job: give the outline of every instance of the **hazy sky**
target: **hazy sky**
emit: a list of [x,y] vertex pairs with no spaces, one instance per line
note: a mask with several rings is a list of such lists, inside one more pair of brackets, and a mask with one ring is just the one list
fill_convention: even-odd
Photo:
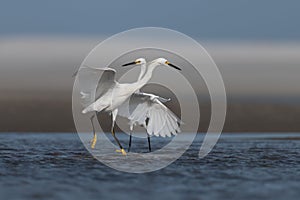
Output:
[[109,35],[132,28],[144,26],[160,26],[177,30],[196,38],[248,40],[256,39],[271,40],[300,40],[300,14],[299,10],[300,6],[300,1],[294,0],[231,0],[222,1],[210,0],[170,1],[158,1],[154,0],[148,1],[119,1],[111,0],[107,1],[57,0],[48,1],[32,0],[21,1],[9,0],[1,1],[0,12],[0,36],[19,35],[38,35],[42,34],[53,35]]
[[22,1],[9,0],[0,2],[0,89],[11,92],[13,88],[18,91],[39,90],[51,89],[55,91],[63,89],[71,90],[74,81],[70,75],[92,48],[102,40],[111,35],[131,28],[147,26],[159,26],[174,29],[193,37],[201,43],[209,41],[204,46],[216,62],[223,76],[228,94],[247,94],[294,96],[299,94],[300,32],[300,1],[284,0],[234,0],[218,1],[214,0],[166,1],[104,1],[54,0],[50,1],[30,0]]

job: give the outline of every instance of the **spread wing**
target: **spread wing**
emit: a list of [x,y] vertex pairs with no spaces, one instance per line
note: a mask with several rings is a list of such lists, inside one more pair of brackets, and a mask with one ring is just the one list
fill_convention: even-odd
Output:
[[84,65],[84,66],[80,68],[76,74],[78,76],[80,87],[81,98],[83,106],[87,106],[94,102],[97,99],[107,92],[110,88],[114,87],[116,83],[115,79],[115,75],[116,71],[114,69],[110,68],[94,68]]
[[152,94],[142,93],[134,93],[125,103],[120,106],[118,110],[119,110],[118,114],[129,119],[131,124],[132,125],[137,124],[142,125],[146,128],[148,135],[162,136],[162,137],[175,135],[181,131],[180,126],[182,123],[180,119],[160,101],[167,101],[170,99],[165,99],[158,96]]

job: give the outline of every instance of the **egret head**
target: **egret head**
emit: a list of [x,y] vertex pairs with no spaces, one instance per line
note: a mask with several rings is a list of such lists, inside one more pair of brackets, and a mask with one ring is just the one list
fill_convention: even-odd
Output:
[[135,60],[135,61],[124,64],[122,66],[137,65],[139,65],[146,64],[146,60],[143,58],[139,58]]
[[159,63],[159,64],[172,67],[178,70],[182,70],[181,69],[168,61],[167,59],[163,58],[159,58],[155,60],[155,62]]

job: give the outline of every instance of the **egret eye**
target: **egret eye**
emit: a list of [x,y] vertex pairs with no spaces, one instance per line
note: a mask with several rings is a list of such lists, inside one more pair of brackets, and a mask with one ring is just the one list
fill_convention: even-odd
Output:
[[141,61],[139,60],[134,63],[138,64],[142,62]]

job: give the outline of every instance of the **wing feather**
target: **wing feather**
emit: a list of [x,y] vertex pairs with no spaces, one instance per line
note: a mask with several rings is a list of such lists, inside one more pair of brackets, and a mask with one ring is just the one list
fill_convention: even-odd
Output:
[[[167,136],[170,137],[177,134],[177,132],[180,132],[180,128],[181,120],[170,110],[158,99],[164,99],[164,98],[151,94],[143,93],[139,92],[133,94],[127,101],[118,108],[119,112],[118,114],[129,119],[131,124],[135,124],[144,125],[149,135],[161,136],[163,137]],[[148,117],[149,118],[147,126],[146,121]]]
[[116,72],[114,69],[110,68],[96,68],[90,67],[86,65],[83,65],[78,71],[76,74],[78,77],[80,87],[81,101],[81,102],[83,106],[87,106],[91,104],[101,97],[104,94],[111,88],[116,84],[115,78],[115,74]]

